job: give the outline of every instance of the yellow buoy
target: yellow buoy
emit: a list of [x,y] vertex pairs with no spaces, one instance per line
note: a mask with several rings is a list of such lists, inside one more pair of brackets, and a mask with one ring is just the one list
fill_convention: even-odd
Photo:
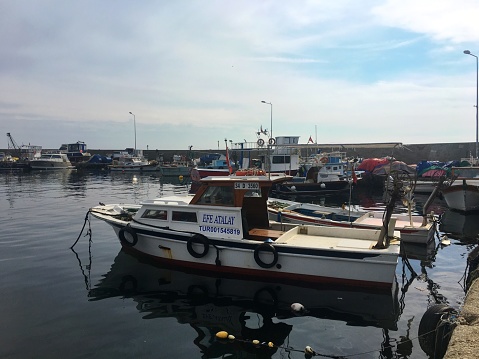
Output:
[[235,340],[235,336],[230,334],[231,335],[229,335],[226,337],[230,340]]
[[179,175],[179,181],[183,181],[183,175]]
[[268,347],[273,348],[274,347],[274,343],[270,342],[268,342]]
[[259,345],[260,343],[260,341],[255,339],[254,341],[253,339],[252,343],[255,345]]
[[220,339],[224,339],[228,338],[228,333],[225,331],[220,331],[216,333],[216,337]]

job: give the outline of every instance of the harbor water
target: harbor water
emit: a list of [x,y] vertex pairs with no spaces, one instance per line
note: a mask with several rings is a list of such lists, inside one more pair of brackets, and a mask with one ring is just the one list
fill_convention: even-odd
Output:
[[[68,171],[53,172],[0,173],[0,255],[1,281],[0,358],[304,358],[304,348],[309,345],[318,354],[325,357],[380,358],[427,358],[417,334],[422,314],[433,304],[442,303],[460,309],[464,299],[467,270],[467,257],[477,244],[479,216],[450,212],[440,198],[435,199],[430,209],[441,217],[435,242],[428,246],[411,246],[398,262],[395,284],[391,291],[363,291],[357,288],[326,286],[297,287],[293,284],[272,283],[191,273],[151,264],[123,252],[111,226],[87,215],[88,209],[100,203],[139,203],[144,199],[188,191],[188,182],[149,174]],[[332,207],[351,202],[355,207],[380,210],[385,208],[382,189],[354,189],[353,193],[303,199]],[[420,213],[428,195],[416,195],[415,213]],[[220,341],[214,335],[223,330],[235,336],[236,340]],[[291,312],[291,303],[304,304],[305,312]],[[451,245],[441,244],[447,237]],[[251,344],[256,338],[260,345]],[[272,347],[262,344],[272,342]]]

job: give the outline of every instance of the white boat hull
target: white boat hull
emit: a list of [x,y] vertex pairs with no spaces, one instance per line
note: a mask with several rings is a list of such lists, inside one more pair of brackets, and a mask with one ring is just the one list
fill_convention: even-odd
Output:
[[449,187],[442,190],[442,194],[449,208],[455,210],[464,212],[479,211],[479,180],[464,180],[464,183],[462,180],[458,180]]
[[[260,264],[255,258],[255,251],[261,245],[266,245],[261,241],[242,239],[220,239],[208,238],[208,251],[202,258],[193,257],[187,248],[194,234],[164,229],[159,229],[132,223],[131,225],[137,236],[137,242],[133,247],[120,240],[125,250],[141,253],[158,260],[169,261],[182,266],[204,270],[210,270],[270,279],[306,282],[332,282],[352,285],[379,286],[390,286],[394,281],[399,252],[399,245],[391,245],[388,249],[370,250],[377,243],[372,240],[363,240],[359,243],[353,238],[347,238],[353,234],[349,228],[348,234],[341,228],[331,228],[315,226],[306,226],[310,232],[309,237],[298,233],[296,229],[288,232],[288,236],[279,238],[272,244],[277,254],[277,262],[271,268],[263,268],[261,263],[268,265],[274,261],[274,254],[264,251],[259,254]],[[107,220],[102,215],[93,213],[97,217],[105,220],[113,227],[118,237],[121,229],[128,223],[115,220]],[[204,251],[204,244],[191,244],[192,250],[198,254]],[[358,229],[356,234],[370,231]]]

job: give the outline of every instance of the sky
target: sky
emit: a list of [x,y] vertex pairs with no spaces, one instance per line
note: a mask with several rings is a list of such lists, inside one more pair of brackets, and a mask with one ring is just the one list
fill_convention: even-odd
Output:
[[463,53],[464,49],[479,56],[479,0],[275,0],[137,0],[133,1],[119,0],[2,0],[0,4],[0,110],[1,148],[8,148],[8,132],[18,145],[31,144],[53,149],[64,143],[85,142],[90,149],[122,149],[133,147],[152,150],[225,149],[225,139],[234,143],[256,141],[260,128],[275,136],[300,136],[299,143],[307,143],[310,137],[317,143],[359,143],[400,142],[404,144],[476,141],[477,58]]

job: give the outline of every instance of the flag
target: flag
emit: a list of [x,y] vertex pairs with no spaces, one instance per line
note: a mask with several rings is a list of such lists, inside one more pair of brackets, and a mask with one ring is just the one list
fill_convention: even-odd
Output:
[[358,179],[357,180],[357,176],[354,170],[354,167],[352,167],[352,179],[354,184],[356,184]]
[[310,137],[308,141],[309,144],[310,142],[313,143],[314,143],[314,142],[311,136]]

